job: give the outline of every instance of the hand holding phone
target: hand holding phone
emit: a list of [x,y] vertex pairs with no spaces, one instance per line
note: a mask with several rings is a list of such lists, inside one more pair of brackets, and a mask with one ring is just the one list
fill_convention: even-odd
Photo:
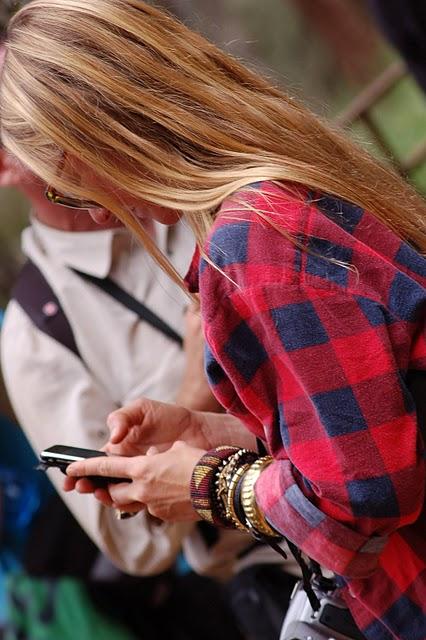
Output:
[[[100,457],[108,455],[105,452],[88,449],[69,446],[55,445],[40,452],[40,463],[39,468],[45,470],[49,468],[59,468],[65,475],[68,464],[81,460],[93,457]],[[91,476],[87,478],[92,482],[95,487],[105,487],[109,484],[114,484],[132,481],[128,478]]]

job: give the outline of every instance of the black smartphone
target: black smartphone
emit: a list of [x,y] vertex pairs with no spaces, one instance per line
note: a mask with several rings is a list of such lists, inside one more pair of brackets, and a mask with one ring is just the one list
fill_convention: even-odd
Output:
[[[107,454],[101,451],[94,450],[69,446],[55,445],[46,449],[40,453],[40,468],[44,469],[51,468],[59,468],[65,475],[68,465],[74,462],[93,457],[107,456]],[[132,482],[129,478],[120,478],[95,476],[91,476],[87,478],[97,487],[104,487],[112,483]]]

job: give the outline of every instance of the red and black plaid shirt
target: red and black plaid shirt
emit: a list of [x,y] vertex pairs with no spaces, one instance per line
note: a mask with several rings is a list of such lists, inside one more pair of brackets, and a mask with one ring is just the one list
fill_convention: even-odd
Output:
[[[426,549],[425,454],[407,381],[409,370],[426,370],[425,304],[426,260],[366,211],[332,197],[314,197],[305,190],[285,189],[273,183],[260,183],[240,192],[224,203],[205,246],[206,255],[221,271],[196,254],[187,280],[192,291],[200,291],[207,344],[206,369],[214,393],[223,406],[266,443],[276,461],[263,472],[256,485],[257,500],[271,524],[314,559],[343,578],[343,594],[361,629],[370,640],[426,640]],[[274,227],[254,212],[254,208],[264,212]],[[277,228],[293,236],[302,247],[282,235]]]

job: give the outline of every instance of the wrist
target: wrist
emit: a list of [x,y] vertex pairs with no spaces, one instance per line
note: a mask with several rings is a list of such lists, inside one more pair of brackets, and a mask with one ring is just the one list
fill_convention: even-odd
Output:
[[202,412],[223,413],[224,409],[210,392],[211,391],[206,390],[204,385],[197,389],[195,385],[191,385],[188,385],[188,389],[186,389],[184,384],[183,386],[176,396],[175,403],[176,404],[192,411]]
[[225,443],[229,443],[238,448],[243,448],[256,451],[257,447],[256,438],[239,419],[230,414],[213,412],[197,412],[200,417],[200,424],[203,440],[206,444],[206,449],[212,449]]

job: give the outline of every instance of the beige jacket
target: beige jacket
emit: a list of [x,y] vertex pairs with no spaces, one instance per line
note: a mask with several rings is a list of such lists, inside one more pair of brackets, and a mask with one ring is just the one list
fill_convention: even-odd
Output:
[[[35,221],[23,233],[23,251],[42,271],[61,303],[72,328],[82,359],[36,328],[14,300],[8,305],[1,337],[1,362],[6,385],[17,416],[36,453],[56,443],[98,449],[107,441],[106,417],[112,410],[140,396],[173,402],[184,366],[184,355],[178,346],[108,296],[73,273],[69,267],[100,277],[109,276],[138,299],[143,301],[182,335],[184,308],[188,301],[184,293],[166,277],[141,247],[123,230],[72,233],[54,230]],[[144,513],[130,520],[118,521],[112,510],[104,508],[91,496],[61,492],[62,476],[58,470],[50,470],[49,476],[76,519],[99,548],[123,571],[133,574],[149,575],[171,567],[182,545],[188,560],[196,571],[225,579],[237,569],[236,555],[252,542],[245,535],[231,531],[222,531],[215,545],[208,547],[197,526],[190,524],[156,524]],[[170,257],[180,272],[184,274],[193,249],[192,235],[181,225],[171,230],[158,224],[154,231],[159,245]],[[273,552],[266,555],[268,560],[279,561],[279,556]]]

